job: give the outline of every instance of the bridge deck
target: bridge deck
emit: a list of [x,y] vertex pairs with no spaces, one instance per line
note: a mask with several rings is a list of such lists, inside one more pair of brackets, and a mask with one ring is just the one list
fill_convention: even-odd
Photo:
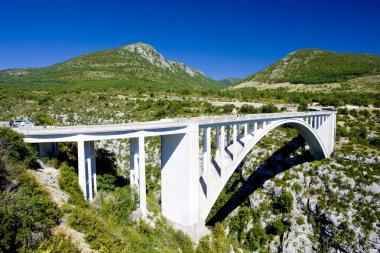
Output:
[[224,125],[236,123],[242,123],[257,120],[263,120],[296,117],[306,117],[322,115],[329,115],[335,112],[327,111],[322,111],[318,112],[301,112],[279,113],[257,114],[239,115],[217,116],[210,116],[186,118],[170,119],[166,119],[155,121],[139,122],[124,124],[94,125],[61,126],[45,126],[22,127],[15,129],[15,130],[24,134],[29,137],[36,136],[63,135],[107,133],[114,132],[142,131],[146,130],[163,129],[178,129],[185,128],[190,124],[197,124],[201,127]]

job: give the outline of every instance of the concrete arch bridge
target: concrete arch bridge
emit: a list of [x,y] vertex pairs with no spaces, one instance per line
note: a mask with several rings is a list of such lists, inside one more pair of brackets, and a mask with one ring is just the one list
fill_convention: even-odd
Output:
[[[162,214],[176,227],[184,231],[195,241],[208,232],[205,226],[205,220],[223,188],[235,170],[260,139],[273,129],[284,124],[294,127],[305,139],[316,159],[328,158],[334,149],[336,122],[335,112],[323,111],[321,112],[306,112],[241,115],[171,119],[156,121],[125,124],[81,126],[19,128],[18,131],[26,135],[25,142],[38,144],[40,155],[57,150],[57,142],[78,142],[78,150],[79,184],[86,198],[92,200],[97,191],[96,182],[95,141],[110,139],[130,139],[130,183],[138,188],[139,195],[139,207],[143,216],[147,215],[146,198],[145,155],[144,138],[152,136],[161,136],[161,198]],[[211,144],[214,140],[216,149],[212,151]],[[201,139],[204,144],[200,147]]]

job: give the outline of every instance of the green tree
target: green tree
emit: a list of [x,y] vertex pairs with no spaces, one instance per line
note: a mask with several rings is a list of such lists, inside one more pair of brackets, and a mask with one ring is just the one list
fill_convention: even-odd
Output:
[[269,239],[268,235],[267,235],[265,230],[264,230],[259,222],[255,223],[254,222],[252,229],[248,232],[247,237],[245,244],[249,249],[255,251],[261,248],[261,246],[265,245],[268,243]]
[[261,108],[261,112],[264,113],[273,113],[278,112],[278,108],[272,104],[271,103],[269,104],[263,105]]
[[74,168],[70,166],[65,162],[63,162],[59,168],[58,183],[58,184],[61,189],[69,194],[69,203],[75,204],[78,205],[86,205],[83,195],[78,182],[78,177],[76,173]]
[[251,105],[245,104],[244,105],[243,104],[239,110],[239,113],[244,114],[253,114],[258,113],[258,110]]
[[37,126],[41,126],[54,125],[54,119],[50,117],[46,114],[42,112],[36,112],[33,116],[34,124]]
[[0,128],[0,157],[10,159],[15,162],[18,161],[26,161],[30,163],[34,163],[37,159],[37,154],[31,146],[32,145],[26,144],[23,140],[24,136],[16,132],[9,128]]
[[232,104],[226,104],[222,106],[223,113],[227,113],[226,114],[230,113],[234,110],[235,106]]
[[268,234],[279,235],[284,233],[286,229],[286,227],[283,222],[279,219],[277,220],[276,220],[269,225],[267,229]]
[[275,212],[278,213],[287,213],[291,211],[294,200],[294,198],[292,194],[286,191],[283,191],[281,195],[277,198],[277,200],[274,205]]
[[298,107],[297,111],[302,112],[307,112],[308,110],[308,106],[307,102],[302,102]]

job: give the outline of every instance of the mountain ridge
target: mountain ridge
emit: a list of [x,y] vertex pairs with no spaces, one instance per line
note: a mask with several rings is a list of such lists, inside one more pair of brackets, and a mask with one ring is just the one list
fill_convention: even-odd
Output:
[[380,74],[380,55],[368,54],[340,53],[326,50],[316,49],[300,49],[290,53],[278,61],[266,68],[244,79],[241,83],[248,81],[252,81],[270,83],[283,83],[287,82],[295,84],[299,83],[308,84],[320,84],[327,83],[342,82],[359,77],[370,75],[376,75]]
[[[23,81],[27,82],[46,81],[52,82],[59,81],[64,82],[101,81],[106,82],[112,80],[126,82],[126,85],[140,85],[155,86],[156,89],[163,89],[172,87],[186,89],[220,89],[225,86],[208,77],[199,70],[189,67],[183,63],[166,59],[150,45],[140,42],[116,48],[92,52],[85,54],[42,68],[29,68],[5,70],[0,71],[0,82],[12,82]],[[19,80],[11,80],[15,78]]]

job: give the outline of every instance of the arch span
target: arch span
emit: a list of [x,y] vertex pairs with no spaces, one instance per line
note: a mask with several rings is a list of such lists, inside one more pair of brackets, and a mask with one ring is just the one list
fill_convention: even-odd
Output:
[[[229,164],[221,169],[224,171],[220,177],[214,173],[208,173],[205,178],[201,179],[207,186],[207,196],[201,196],[201,211],[200,215],[202,220],[206,220],[207,217],[221,192],[232,175],[245,158],[262,138],[274,129],[285,124],[293,127],[302,135],[306,142],[308,144],[313,155],[317,159],[321,159],[329,157],[329,154],[321,138],[316,130],[302,119],[281,119],[279,120],[273,121],[263,129],[259,129],[252,135],[247,136],[244,142],[244,146],[236,158]],[[225,149],[231,148],[235,144],[232,144]],[[207,182],[213,182],[209,187]],[[218,183],[215,184],[216,180]]]

